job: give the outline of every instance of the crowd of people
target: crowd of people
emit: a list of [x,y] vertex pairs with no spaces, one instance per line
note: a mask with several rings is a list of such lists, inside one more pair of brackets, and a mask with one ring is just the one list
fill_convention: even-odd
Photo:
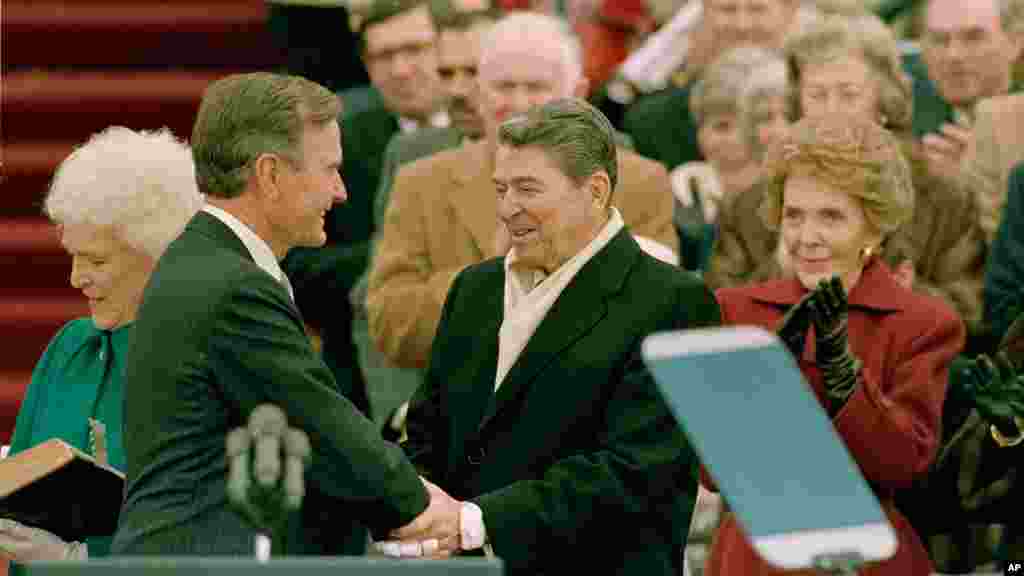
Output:
[[[85,542],[66,542],[40,528],[0,519],[0,547],[15,563],[108,555],[249,555],[256,529],[228,503],[225,437],[263,403],[276,403],[309,438],[313,453],[303,508],[287,522],[289,553],[318,555],[500,556],[510,574],[552,574],[577,557],[607,573],[740,575],[780,573],[758,557],[658,393],[639,351],[643,337],[658,331],[735,324],[763,326],[781,338],[886,512],[900,543],[894,557],[861,568],[861,575],[957,573],[1024,557],[1024,528],[1014,512],[1023,492],[1015,483],[1024,436],[1024,221],[1024,95],[1016,94],[1024,41],[1024,0],[922,0],[916,42],[909,43],[859,0],[704,0],[688,42],[664,45],[689,51],[670,85],[627,102],[608,98],[614,70],[673,13],[660,5],[613,1],[526,5],[463,0],[375,0],[343,10],[273,5],[271,24],[289,48],[289,71],[227,76],[206,89],[188,144],[169,133],[110,127],[76,149],[59,167],[43,204],[73,262],[69,281],[88,298],[91,316],[67,323],[40,358],[19,413],[10,455],[55,436],[89,452],[98,421],[108,428],[110,464],[127,475],[117,533]],[[299,32],[326,23],[348,27],[344,54]],[[704,565],[689,565],[684,549],[697,528],[709,532],[710,552]],[[580,43],[580,38],[610,38],[609,26],[623,43],[609,62]],[[756,434],[757,423],[731,423],[736,434]]]

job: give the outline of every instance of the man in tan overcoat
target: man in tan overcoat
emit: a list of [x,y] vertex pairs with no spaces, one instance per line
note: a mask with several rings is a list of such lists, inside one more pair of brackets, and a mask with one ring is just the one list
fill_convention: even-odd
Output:
[[[516,14],[498,22],[491,31],[482,51],[478,79],[481,111],[485,124],[485,138],[403,166],[397,175],[370,271],[367,305],[370,334],[379,349],[397,366],[425,368],[448,289],[456,274],[465,267],[506,253],[509,239],[498,232],[497,205],[493,175],[497,126],[510,116],[555,99],[587,94],[578,47],[559,20],[538,14]],[[663,166],[624,150],[619,150],[620,182],[613,202],[620,211],[627,227],[646,244],[678,253],[678,240],[672,223],[673,199],[668,175]]]

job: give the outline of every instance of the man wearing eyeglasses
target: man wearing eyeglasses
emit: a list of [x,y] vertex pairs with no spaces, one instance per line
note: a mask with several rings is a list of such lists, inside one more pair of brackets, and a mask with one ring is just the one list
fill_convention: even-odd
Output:
[[333,207],[326,219],[327,244],[321,248],[295,248],[281,264],[295,289],[296,301],[308,322],[322,335],[322,355],[334,374],[341,392],[369,417],[370,411],[364,379],[359,368],[352,338],[352,311],[347,295],[367,266],[371,238],[374,232],[373,206],[379,183],[384,151],[392,136],[431,126],[447,126],[448,119],[437,69],[437,34],[434,16],[427,0],[373,0],[357,27],[361,54],[373,86],[346,91],[341,94],[344,110],[340,119],[343,153],[347,160],[341,172],[345,185],[351,193],[349,202]]

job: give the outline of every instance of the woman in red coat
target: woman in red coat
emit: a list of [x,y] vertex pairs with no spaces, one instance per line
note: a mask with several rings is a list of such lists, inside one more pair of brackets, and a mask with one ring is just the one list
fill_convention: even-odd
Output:
[[[892,493],[925,472],[936,451],[949,365],[964,343],[964,324],[943,300],[904,289],[877,255],[887,235],[911,217],[914,196],[909,169],[892,134],[867,120],[834,116],[803,119],[792,127],[778,150],[761,215],[770,228],[777,229],[795,277],[718,291],[723,323],[755,325],[776,330],[797,358],[804,375],[887,512],[900,542],[895,556],[857,572],[864,575],[928,576],[933,570],[924,546],[905,518],[892,505]],[[731,515],[727,515],[718,533],[705,572],[710,575],[764,575],[780,573],[758,557]],[[713,488],[711,477],[704,473],[703,482]]]

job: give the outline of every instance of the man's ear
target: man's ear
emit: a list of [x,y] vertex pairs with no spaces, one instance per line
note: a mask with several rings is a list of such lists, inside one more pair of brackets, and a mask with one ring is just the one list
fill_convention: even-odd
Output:
[[253,163],[252,178],[256,179],[256,188],[261,196],[275,201],[280,196],[279,181],[281,174],[281,158],[273,154],[265,153],[258,156]]
[[1011,74],[1021,67],[1022,63],[1022,54],[1024,54],[1024,32],[1018,33],[1009,33],[1009,40],[1011,44],[1012,56],[1010,65],[1011,69]]
[[606,210],[609,207],[611,194],[611,186],[610,179],[607,173],[601,170],[591,175],[587,181],[587,187],[590,194],[595,205]]

